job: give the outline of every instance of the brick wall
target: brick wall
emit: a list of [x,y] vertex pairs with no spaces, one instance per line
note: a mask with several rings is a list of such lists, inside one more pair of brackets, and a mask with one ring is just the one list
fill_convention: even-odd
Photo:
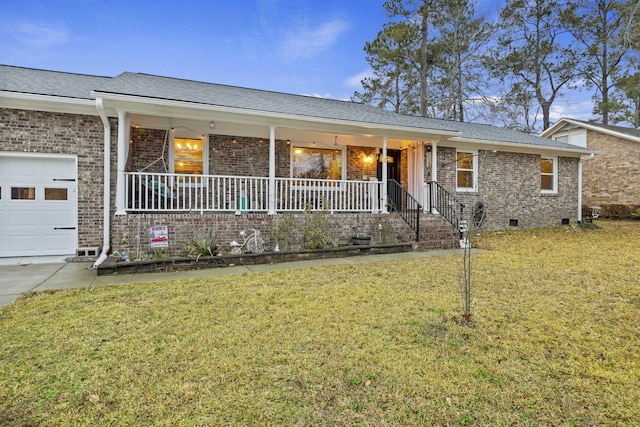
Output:
[[438,147],[438,181],[457,196],[466,205],[465,216],[469,219],[474,204],[480,200],[485,201],[486,213],[485,227],[489,229],[502,229],[509,228],[510,219],[518,219],[518,228],[524,228],[561,225],[562,219],[568,218],[573,221],[577,218],[577,171],[579,158],[558,157],[558,193],[553,195],[540,194],[540,155],[483,150],[478,151],[478,191],[473,193],[455,192],[456,184],[456,148]]
[[[101,246],[103,230],[102,182],[103,178],[103,126],[99,117],[93,116],[5,109],[0,109],[0,150],[7,151],[72,154],[78,155],[79,246]],[[486,225],[490,228],[507,228],[511,218],[518,219],[520,227],[559,225],[562,218],[575,218],[577,210],[577,159],[559,158],[559,194],[551,196],[541,196],[539,186],[539,156],[522,154],[482,151],[480,155],[480,186],[477,194],[457,193],[470,208],[477,199],[486,201],[488,215]],[[119,250],[123,234],[129,235],[128,251],[138,235],[145,243],[149,225],[170,225],[173,243],[180,246],[193,236],[196,229],[212,227],[220,231],[220,241],[224,244],[239,239],[239,230],[252,227],[261,229],[270,245],[269,232],[273,218],[267,215],[181,214],[138,215],[112,216],[112,236],[113,248]],[[209,135],[209,174],[268,176],[269,141],[260,142],[255,138],[237,138],[234,145],[228,135]],[[351,227],[356,224],[363,234],[376,235],[377,226],[383,219],[391,219],[403,241],[411,241],[411,232],[397,216],[370,214],[334,214],[330,232],[335,242],[347,242],[352,234]],[[160,158],[166,131],[132,128],[128,170],[140,170]],[[365,155],[375,156],[375,149],[366,147],[347,147],[348,179],[362,179],[362,175],[375,176],[375,160],[371,165],[363,161]],[[439,181],[449,189],[455,189],[455,149],[439,148]],[[290,168],[290,147],[283,139],[276,142],[277,176],[288,177]],[[117,151],[117,120],[111,118],[111,188],[115,190]],[[301,230],[305,214],[296,214],[296,240],[303,245]],[[159,162],[147,170],[161,172],[165,167]],[[406,170],[406,153],[402,152],[402,170]],[[114,191],[112,191],[111,206],[114,211]],[[164,160],[169,160],[167,147]],[[629,171],[634,166],[628,163]]]
[[[132,127],[130,136],[131,140],[129,151],[129,156],[126,168],[127,171],[138,171],[142,170],[152,173],[165,173],[165,163],[167,170],[170,170],[169,159],[169,147],[170,139],[167,131],[163,130],[140,128]],[[162,154],[162,149],[166,137],[167,144],[163,158]]]
[[[365,176],[369,179],[375,179],[377,174],[375,148],[371,147],[347,146],[347,180],[356,180],[361,181]],[[372,162],[366,162],[365,159],[368,155],[371,158]]]
[[[124,216],[113,216],[112,221],[112,250],[125,251],[135,255],[139,245],[144,256],[148,252],[149,226],[168,225],[172,255],[186,252],[185,244],[197,233],[204,230],[216,230],[222,251],[230,251],[230,241],[242,242],[240,231],[252,228],[260,230],[262,237],[270,249],[275,245],[273,221],[283,217],[283,214],[272,216],[265,214],[249,214],[245,215],[184,213],[186,214],[132,214]],[[368,213],[331,213],[328,231],[334,244],[348,243],[353,235],[352,227],[357,225],[359,234],[372,236],[372,244],[381,243],[379,225],[387,220],[399,242],[413,242],[415,235],[398,215],[388,215]],[[296,213],[292,215],[295,224],[292,241],[294,246],[300,247],[304,245],[303,229],[311,214]],[[442,223],[437,223],[438,231],[442,232]],[[439,247],[442,236],[438,235],[437,247]],[[128,243],[123,243],[123,236],[127,236]],[[425,232],[429,227],[425,225]]]
[[408,188],[409,184],[408,164],[408,149],[403,149],[400,153],[400,163],[401,169],[400,173],[401,177],[400,179],[400,183],[404,188]]
[[[99,117],[83,115],[9,109],[0,109],[0,151],[7,151],[78,155],[78,232],[79,246],[101,246],[103,233],[103,187],[102,183],[104,174],[103,161],[103,126]],[[115,121],[112,121],[113,139],[117,131]]]
[[[209,169],[205,174],[219,175],[267,177],[269,172],[269,143],[266,138],[261,143],[259,138],[237,137],[209,134]],[[162,161],[156,161],[162,158],[162,149],[166,131],[161,130],[138,128],[132,128],[130,152],[127,167],[127,171],[136,171],[146,167],[145,171],[161,173],[165,171]],[[276,140],[276,177],[288,177],[290,169],[290,146],[283,140]],[[164,159],[167,165],[167,169],[170,170],[169,157],[171,139],[168,138]],[[157,162],[150,166],[153,162]]]
[[594,131],[587,130],[587,147],[598,152],[594,158],[583,163],[583,203],[588,206],[595,205],[605,207],[609,205],[627,205],[634,206],[640,204],[640,143],[635,142]]

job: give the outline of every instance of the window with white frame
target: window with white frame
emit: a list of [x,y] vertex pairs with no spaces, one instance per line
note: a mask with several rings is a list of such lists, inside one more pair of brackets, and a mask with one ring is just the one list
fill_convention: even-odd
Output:
[[541,192],[549,194],[557,193],[557,157],[546,156],[542,156],[540,162],[540,170],[541,178],[540,182]]
[[[199,176],[208,173],[208,139],[206,136],[199,138],[191,138],[174,136],[171,148],[171,161],[170,168],[172,173],[183,175],[195,175]],[[188,180],[192,182],[200,182],[200,177],[187,179],[189,177],[178,177],[178,180]]]
[[457,191],[476,191],[477,185],[477,151],[469,150],[465,151],[456,151],[456,187]]

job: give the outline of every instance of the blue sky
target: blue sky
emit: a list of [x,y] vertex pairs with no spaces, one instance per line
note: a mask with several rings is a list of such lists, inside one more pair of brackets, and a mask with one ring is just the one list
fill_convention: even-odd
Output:
[[[360,80],[369,72],[363,49],[365,42],[373,40],[387,19],[382,6],[383,0],[185,0],[181,1],[95,0],[15,0],[4,2],[0,16],[0,63],[19,66],[97,75],[114,76],[124,71],[138,72],[261,89],[342,99],[348,99],[360,86]],[[587,101],[560,102],[556,104],[554,119],[564,116],[588,119],[591,106],[587,95]],[[500,2],[485,0],[478,5],[479,12],[495,16]]]

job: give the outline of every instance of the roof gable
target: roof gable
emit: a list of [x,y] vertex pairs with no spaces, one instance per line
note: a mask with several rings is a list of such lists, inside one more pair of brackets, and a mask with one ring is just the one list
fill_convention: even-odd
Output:
[[562,118],[550,128],[543,132],[541,136],[549,138],[558,133],[566,131],[570,131],[577,128],[590,130],[625,139],[636,142],[640,142],[640,129],[610,125],[606,125],[579,120],[566,118]]

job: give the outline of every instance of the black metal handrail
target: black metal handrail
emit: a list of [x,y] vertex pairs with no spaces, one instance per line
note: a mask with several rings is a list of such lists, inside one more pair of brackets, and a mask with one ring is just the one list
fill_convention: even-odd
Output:
[[429,187],[429,205],[431,211],[435,210],[444,218],[458,230],[460,230],[460,221],[464,221],[464,210],[465,206],[458,198],[437,182],[433,181],[428,183]]
[[419,241],[420,235],[420,226],[419,222],[422,209],[422,205],[404,188],[396,181],[392,179],[388,181],[388,203],[390,211],[396,211],[400,216],[416,233],[416,241]]

